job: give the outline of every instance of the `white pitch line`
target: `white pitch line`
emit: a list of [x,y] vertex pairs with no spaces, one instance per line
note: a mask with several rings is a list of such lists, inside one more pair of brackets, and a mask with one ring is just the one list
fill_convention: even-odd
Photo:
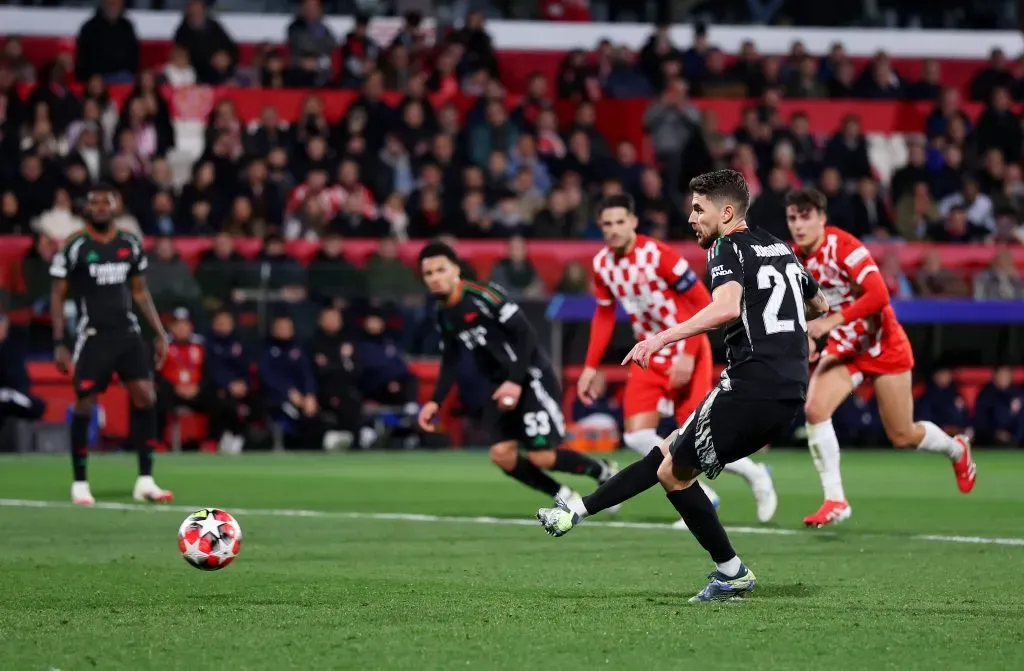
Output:
[[[511,526],[537,526],[538,522],[532,519],[503,518],[482,516],[472,517],[427,515],[423,514],[326,511],[295,509],[257,509],[232,507],[230,512],[238,517],[255,516],[370,520],[500,525]],[[996,538],[947,535],[916,535],[907,537],[911,540],[949,543],[1017,546],[1024,546],[1024,538]],[[97,502],[92,509],[154,513],[161,512],[191,513],[202,506],[193,506],[107,502]],[[834,536],[834,532],[810,531],[806,532],[789,529],[741,526],[725,528],[729,533],[782,536],[811,535],[818,536],[825,534]],[[71,509],[84,509],[70,502],[20,499],[0,499],[0,507],[23,508]],[[668,531],[675,531],[670,524],[589,520],[586,526],[591,527]]]

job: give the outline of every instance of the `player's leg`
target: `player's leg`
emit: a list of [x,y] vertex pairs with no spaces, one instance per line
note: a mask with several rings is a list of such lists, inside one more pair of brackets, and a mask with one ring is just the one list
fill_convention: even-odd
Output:
[[[643,457],[665,440],[657,431],[662,416],[660,407],[663,401],[673,398],[676,394],[675,390],[671,389],[668,376],[665,372],[652,369],[641,369],[633,367],[630,372],[625,389],[623,408],[625,416],[623,442],[625,446]],[[694,394],[689,408],[681,409],[677,404],[676,413],[679,426],[683,426],[699,403],[710,390],[709,384],[701,395]],[[702,481],[698,483],[717,508],[720,502],[717,493]],[[675,523],[677,528],[685,529],[685,524],[680,520]]]
[[489,449],[489,456],[492,462],[502,470],[505,474],[527,486],[554,498],[561,494],[570,499],[572,491],[563,486],[534,464],[519,451],[519,443],[515,440],[506,440],[493,444]]
[[73,479],[71,494],[72,502],[78,505],[93,505],[95,501],[88,484],[87,473],[89,434],[94,415],[98,394],[106,390],[112,376],[114,362],[109,349],[93,337],[82,333],[76,342],[72,357],[74,367],[73,384],[77,396],[73,411],[70,432]]
[[815,527],[841,522],[849,518],[852,511],[845,497],[840,467],[840,447],[831,418],[837,408],[853,391],[860,380],[854,378],[847,366],[837,358],[827,356],[822,358],[810,379],[805,406],[806,425],[809,449],[824,492],[824,502],[818,511],[804,518],[805,525]]
[[976,477],[970,442],[966,436],[950,436],[932,422],[913,422],[912,372],[907,371],[897,374],[879,375],[875,380],[875,389],[881,419],[887,435],[896,448],[933,452],[945,455],[952,463],[958,487],[962,493],[969,493],[973,488]]
[[153,477],[153,453],[158,443],[158,424],[155,387],[152,378],[152,368],[146,348],[140,337],[129,337],[123,347],[118,364],[118,373],[129,394],[130,408],[129,446],[136,451],[138,459],[138,476],[133,491],[133,498],[138,501],[168,502],[173,500],[173,493],[158,486]]

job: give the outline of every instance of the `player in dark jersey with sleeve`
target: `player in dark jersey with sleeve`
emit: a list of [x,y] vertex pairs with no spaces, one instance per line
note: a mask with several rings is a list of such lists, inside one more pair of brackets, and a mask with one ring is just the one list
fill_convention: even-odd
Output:
[[[127,389],[131,402],[130,447],[138,453],[139,473],[133,492],[134,500],[166,502],[173,499],[172,493],[157,486],[152,476],[153,449],[158,436],[153,379],[154,363],[141,337],[141,330],[133,309],[134,302],[157,335],[155,346],[156,368],[160,367],[167,350],[167,339],[143,277],[148,264],[140,239],[116,228],[113,221],[117,198],[110,187],[96,186],[87,193],[85,207],[86,226],[84,230],[70,237],[53,259],[50,272],[52,278],[51,309],[56,365],[65,374],[72,372],[77,399],[71,426],[71,449],[73,468],[72,501],[80,505],[95,504],[87,480],[88,428],[98,395],[106,390],[115,372]],[[73,350],[67,346],[64,307],[69,296],[77,307],[77,323]]]
[[702,247],[709,250],[707,260],[713,302],[685,322],[638,343],[622,363],[647,367],[653,354],[677,341],[724,326],[728,365],[720,379],[683,426],[676,430],[656,449],[583,499],[539,511],[537,516],[550,535],[562,536],[589,515],[625,500],[661,482],[671,503],[717,566],[707,586],[690,601],[728,600],[753,590],[757,579],[738,557],[707,495],[693,483],[700,472],[715,479],[724,464],[750,455],[784,434],[802,405],[808,382],[806,320],[827,313],[828,305],[815,280],[804,269],[786,244],[764,231],[750,229],[744,220],[750,197],[742,175],[729,169],[700,175],[689,183],[694,198],[690,222]]
[[461,280],[458,258],[452,248],[440,242],[432,242],[424,247],[419,256],[420,269],[425,283],[437,302],[437,320],[442,339],[442,360],[439,378],[431,401],[424,405],[419,416],[419,426],[430,432],[440,407],[455,384],[459,360],[463,353],[473,357],[477,367],[493,390],[485,415],[485,424],[495,432],[494,441],[489,450],[491,460],[509,476],[552,497],[579,499],[578,495],[549,476],[544,469],[587,475],[602,483],[617,472],[614,465],[561,447],[565,430],[565,420],[561,407],[562,391],[547,356],[538,346],[536,333],[519,306],[495,285],[481,285]]

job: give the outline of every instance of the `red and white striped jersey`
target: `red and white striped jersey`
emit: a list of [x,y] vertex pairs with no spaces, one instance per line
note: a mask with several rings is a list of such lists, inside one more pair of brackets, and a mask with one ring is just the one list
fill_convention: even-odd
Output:
[[[639,234],[632,249],[621,256],[607,246],[596,254],[593,260],[593,276],[595,297],[600,305],[610,305],[617,299],[630,318],[635,336],[640,341],[689,319],[695,311],[692,301],[682,298],[684,294],[700,280],[684,258],[666,244]],[[680,341],[660,351],[651,360],[656,364],[666,365],[683,352],[684,342]]]
[[[823,244],[813,253],[805,256],[794,246],[795,253],[819,284],[832,312],[839,311],[855,302],[863,294],[862,283],[870,274],[879,272],[877,265],[867,248],[853,235],[839,228],[826,226]],[[878,312],[846,323],[832,331],[829,337],[831,347],[838,353],[866,353],[872,356],[879,356],[885,338],[903,334],[891,304],[887,304]]]

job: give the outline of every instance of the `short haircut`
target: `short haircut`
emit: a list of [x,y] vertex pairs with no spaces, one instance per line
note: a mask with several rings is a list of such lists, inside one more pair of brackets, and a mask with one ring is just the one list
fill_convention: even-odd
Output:
[[792,206],[796,207],[798,212],[804,212],[812,210],[823,212],[827,212],[827,198],[824,193],[816,189],[808,187],[792,190],[787,193],[785,199],[785,204],[787,207]]
[[630,215],[634,214],[635,207],[633,197],[627,193],[619,193],[604,197],[599,203],[597,209],[597,217],[600,218],[604,211],[608,209],[619,208],[624,208]]
[[704,196],[717,204],[723,201],[731,201],[737,208],[737,216],[742,218],[746,214],[750,199],[748,186],[741,173],[728,169],[724,169],[704,173],[690,180],[689,189],[692,193]]
[[459,258],[451,246],[443,242],[434,240],[430,242],[423,247],[418,256],[418,262],[421,266],[423,261],[429,258],[440,257],[444,257],[453,263],[459,265]]

